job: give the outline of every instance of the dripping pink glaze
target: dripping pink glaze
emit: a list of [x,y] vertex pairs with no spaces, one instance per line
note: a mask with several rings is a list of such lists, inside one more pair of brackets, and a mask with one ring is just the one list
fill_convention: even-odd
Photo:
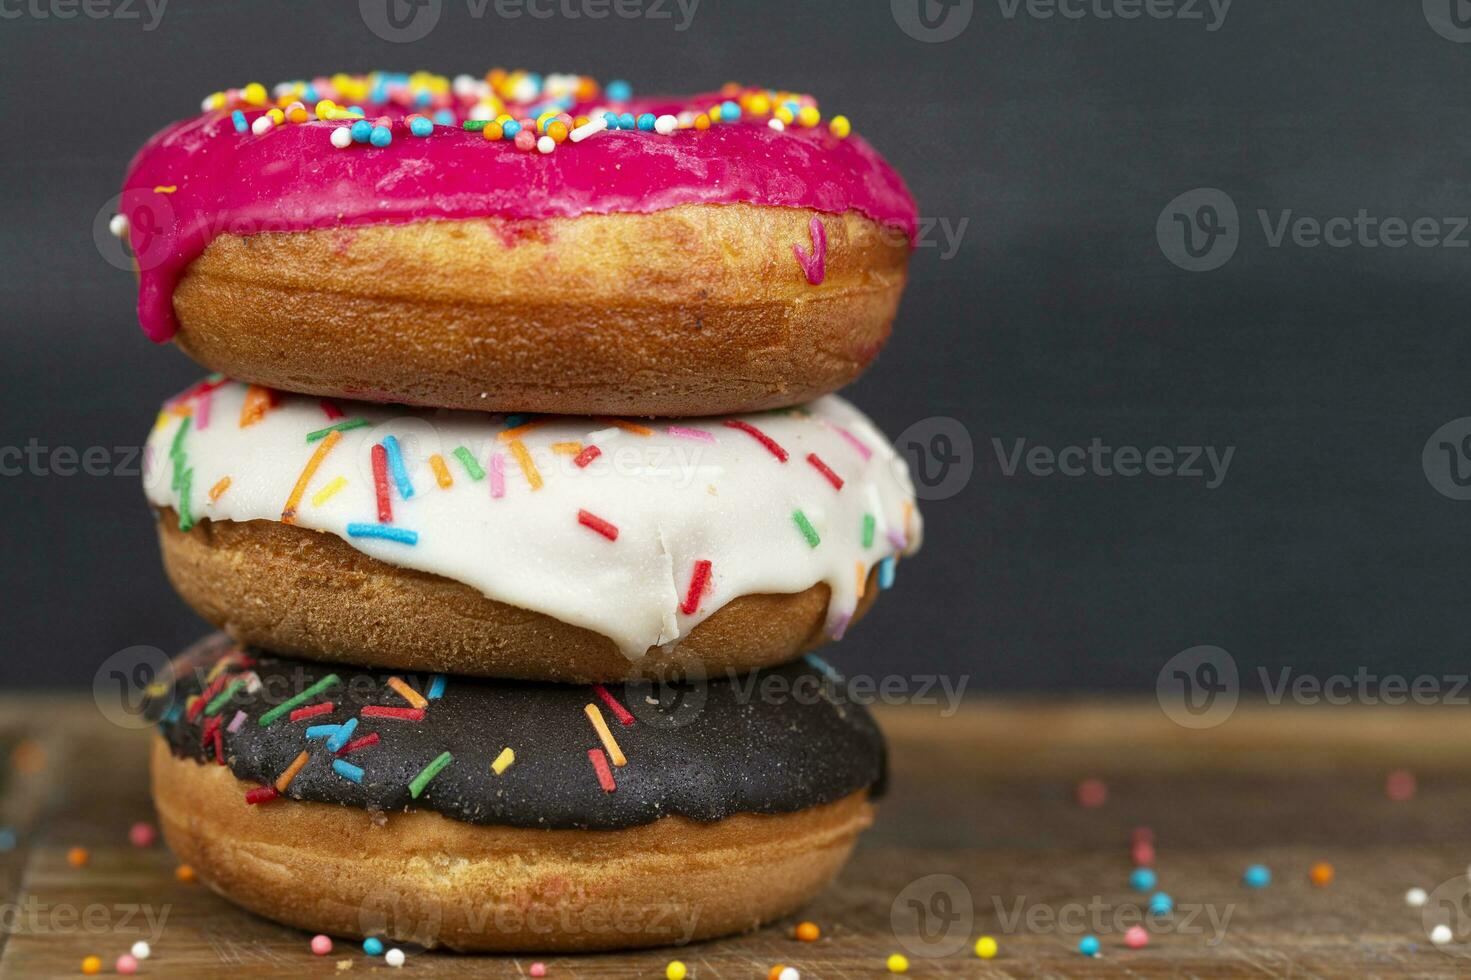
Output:
[[[584,213],[649,213],[680,205],[738,203],[806,208],[836,215],[852,209],[879,223],[899,229],[913,242],[917,229],[917,209],[903,181],[861,137],[835,138],[825,128],[773,130],[760,121],[718,124],[706,130],[682,130],[668,136],[626,131],[601,132],[578,144],[564,143],[552,154],[527,153],[458,127],[436,126],[433,135],[417,139],[395,124],[393,144],[382,149],[359,145],[340,150],[329,145],[330,132],[346,121],[286,124],[263,136],[236,132],[228,112],[210,112],[172,125],[151,138],[135,157],[126,178],[120,208],[130,221],[130,242],[140,269],[139,316],[146,335],[157,343],[171,339],[177,328],[172,306],[173,289],[186,268],[219,233],[250,234],[437,219],[573,217]],[[707,106],[721,99],[712,93],[682,101],[639,99],[619,107],[630,112],[676,113],[688,106]],[[380,112],[398,118],[403,111],[389,106]],[[575,114],[600,108],[589,104],[569,110]],[[252,121],[262,110],[245,113]]]
[[820,285],[825,277],[825,264],[827,249],[825,228],[820,219],[813,217],[809,225],[809,231],[812,242],[812,250],[810,255],[799,242],[793,244],[793,253],[811,285]]

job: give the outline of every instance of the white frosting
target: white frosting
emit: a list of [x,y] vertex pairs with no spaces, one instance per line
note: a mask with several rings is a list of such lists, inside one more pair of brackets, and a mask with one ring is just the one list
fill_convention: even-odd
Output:
[[[498,416],[343,402],[341,422],[362,417],[370,424],[344,431],[320,462],[296,507],[295,525],[337,535],[373,558],[466,583],[488,597],[609,636],[630,659],[677,640],[727,602],[744,594],[795,594],[823,581],[832,589],[827,628],[841,636],[870,569],[885,559],[917,550],[922,529],[907,468],[885,438],[848,401],[829,395],[801,409],[740,416],[786,450],[784,463],[754,436],[719,419],[638,420],[652,435],[641,435],[602,419],[555,417],[517,435],[543,481],[534,491]],[[282,520],[283,508],[321,440],[308,443],[306,435],[333,424],[319,399],[285,394],[257,422],[240,426],[248,388],[234,381],[167,405],[149,439],[144,488],[151,503],[183,512],[175,474],[189,473],[187,510],[195,520]],[[389,470],[392,527],[417,533],[417,544],[349,535],[349,523],[379,525],[371,448],[391,435],[396,438],[413,493],[405,499]],[[699,560],[711,561],[710,577],[694,612],[681,611]],[[576,465],[569,443],[599,446],[600,455],[584,468]],[[618,528],[615,541],[578,521],[583,510]],[[453,451],[463,445],[485,474],[476,481]],[[440,455],[454,483],[441,488],[429,458]],[[813,547],[793,514],[799,509],[821,541]],[[840,490],[807,456],[814,453],[843,483]],[[340,478],[347,482],[319,505],[312,500]],[[177,464],[170,452],[187,417]],[[865,517],[873,517],[872,542],[864,546]],[[228,478],[228,486],[212,501],[210,492]]]

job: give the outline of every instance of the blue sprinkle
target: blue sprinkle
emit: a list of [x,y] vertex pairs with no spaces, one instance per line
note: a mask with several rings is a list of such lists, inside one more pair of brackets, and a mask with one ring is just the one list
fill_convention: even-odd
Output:
[[625,102],[632,97],[631,85],[625,80],[613,80],[606,85],[605,94],[609,100],[615,102]]
[[452,126],[455,122],[455,117],[453,111],[447,108],[443,108],[436,111],[433,118],[434,124],[445,126]]
[[1149,911],[1152,915],[1159,916],[1169,915],[1173,910],[1173,900],[1167,893],[1160,891],[1151,896],[1149,903]]
[[834,682],[841,682],[843,678],[841,674],[826,661],[814,653],[809,653],[804,656],[804,660],[810,665],[821,672]]
[[370,937],[363,942],[362,947],[364,953],[370,956],[378,956],[383,954],[384,950],[384,946],[381,940],[375,937]]
[[620,127],[620,121],[619,117],[616,113],[608,112],[604,114],[604,119],[607,124],[607,128],[611,131],[617,131]]
[[249,130],[249,126],[243,113],[241,110],[237,109],[231,112],[231,118],[237,133],[244,133]]
[[505,420],[506,429],[514,429],[524,424],[532,419],[532,414],[515,414],[508,416]]
[[1145,867],[1138,867],[1131,873],[1129,881],[1131,889],[1140,892],[1148,892],[1153,890],[1157,883],[1157,875],[1152,869]]
[[411,134],[417,137],[426,137],[432,134],[433,130],[433,122],[426,118],[419,116],[412,120],[409,126]]
[[177,722],[181,716],[183,709],[177,704],[171,706],[162,718],[162,723],[170,723]]
[[1271,872],[1265,865],[1256,864],[1247,868],[1243,876],[1244,883],[1250,888],[1265,888],[1271,883]]
[[655,127],[656,117],[651,113],[643,113],[637,119],[637,128],[641,131],[653,131]]
[[309,83],[303,88],[302,99],[303,103],[314,103],[320,100],[319,94],[314,85]]
[[721,119],[726,122],[731,122],[738,121],[741,117],[741,110],[738,104],[732,101],[726,101],[721,105],[720,110]]
[[0,852],[8,852],[13,850],[17,843],[17,837],[14,830],[8,827],[0,828]]
[[638,127],[635,118],[632,113],[622,113],[619,118],[621,129],[630,130],[634,130]]
[[428,105],[432,100],[432,93],[426,89],[419,92],[415,98],[417,105],[422,106]]
[[1080,941],[1078,945],[1078,951],[1083,955],[1091,957],[1099,954],[1101,948],[1101,944],[1098,938],[1092,935],[1085,935]]
[[521,131],[521,126],[519,122],[513,121],[508,121],[503,126],[503,138],[508,140],[513,139]]
[[382,126],[375,126],[372,128],[369,142],[375,147],[381,148],[386,147],[392,143],[392,135],[389,128]]
[[441,697],[445,689],[446,683],[446,679],[444,675],[435,675],[431,680],[426,696],[427,700],[435,700]]
[[350,128],[350,133],[354,142],[361,143],[368,143],[371,137],[373,131],[373,127],[371,123],[365,120],[360,119],[352,124]]
[[306,738],[309,739],[327,738],[339,732],[341,725],[335,724],[326,724],[307,727]]
[[417,545],[419,536],[417,532],[410,530],[378,524],[360,523],[348,523],[347,532],[350,537],[360,537],[384,539],[410,545]]
[[356,783],[361,783],[364,773],[362,768],[349,763],[342,759],[334,759],[332,765],[333,770],[342,776]]
[[395,436],[389,435],[384,438],[383,443],[385,449],[390,470],[401,495],[405,499],[413,498],[414,490],[405,466],[399,443]]
[[349,106],[349,111],[361,116],[366,116],[365,110],[360,106],[355,105],[350,107]]
[[892,555],[882,560],[879,564],[879,584],[880,588],[886,590],[892,587],[895,579],[896,571],[896,560]]
[[336,752],[347,743],[358,724],[358,717],[352,717],[338,728],[337,732],[328,739],[326,747],[329,751]]

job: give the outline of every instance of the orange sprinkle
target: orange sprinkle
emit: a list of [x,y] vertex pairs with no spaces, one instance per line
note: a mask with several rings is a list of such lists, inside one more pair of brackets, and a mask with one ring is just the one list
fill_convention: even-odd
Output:
[[420,709],[427,707],[428,701],[408,684],[396,676],[387,679],[387,685],[407,701],[413,708]]
[[1319,887],[1326,887],[1333,882],[1335,874],[1333,866],[1326,862],[1317,862],[1310,869],[1309,876],[1312,883]]
[[653,430],[645,426],[623,419],[608,417],[603,417],[599,421],[635,435],[646,437],[653,435]]
[[522,442],[518,439],[511,439],[509,447],[533,491],[541,489],[543,483],[542,478],[530,454]]
[[453,478],[442,456],[438,454],[432,454],[429,458],[429,462],[438,484],[441,488],[448,489],[453,485]]
[[284,793],[295,777],[306,764],[309,758],[309,753],[303,750],[277,779],[274,785],[278,793]]
[[27,775],[33,775],[40,772],[46,766],[45,750],[36,742],[30,739],[22,739],[11,752],[11,762],[20,773]]
[[332,430],[318,445],[301,473],[284,506],[280,520],[286,524],[294,524],[297,509],[309,483],[325,457],[341,438],[341,430]]
[[599,708],[594,703],[588,703],[583,710],[596,731],[614,767],[626,766],[627,760],[606,723]]
[[548,424],[553,421],[553,417],[549,416],[531,420],[513,428],[504,430],[497,435],[498,441],[505,442],[513,442],[523,435]]
[[767,980],[779,980],[781,973],[786,969],[785,964],[778,963],[773,966],[768,973]]
[[90,856],[88,851],[84,848],[80,847],[72,847],[67,853],[67,860],[69,865],[74,868],[81,868],[87,864]]
[[92,955],[84,958],[81,965],[81,972],[86,975],[96,975],[100,973],[102,968],[102,963],[100,957]]
[[192,883],[196,878],[196,874],[193,868],[187,864],[180,864],[175,871],[175,876],[177,880],[187,883]]
[[209,498],[211,502],[217,501],[228,489],[231,484],[231,478],[226,476],[216,483],[209,491]]
[[580,453],[583,447],[580,442],[572,441],[568,442],[558,442],[551,445],[552,452],[569,455],[576,455]]
[[248,389],[242,406],[239,423],[239,428],[245,428],[261,420],[274,404],[275,400],[272,392],[265,388],[252,384]]
[[855,563],[857,587],[857,598],[861,600],[863,598],[866,588],[866,575],[863,563],[860,561]]
[[913,502],[905,501],[903,510],[902,525],[906,542],[911,540],[912,537],[910,528],[911,520],[914,510]]
[[805,942],[815,942],[820,936],[820,928],[814,923],[809,921],[805,921],[797,925],[795,932],[795,937],[799,940]]

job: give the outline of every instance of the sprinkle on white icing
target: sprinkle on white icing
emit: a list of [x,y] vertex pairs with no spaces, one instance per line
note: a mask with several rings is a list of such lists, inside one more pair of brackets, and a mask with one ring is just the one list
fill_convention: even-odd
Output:
[[[630,659],[679,639],[727,602],[744,594],[795,594],[823,581],[832,589],[827,628],[840,631],[859,600],[860,579],[884,558],[917,550],[922,528],[904,461],[866,418],[839,396],[827,396],[801,409],[742,416],[788,453],[784,463],[752,436],[717,419],[641,420],[650,435],[608,427],[590,430],[587,419],[564,417],[517,433],[542,484],[537,491],[495,415],[341,403],[342,422],[363,417],[370,425],[344,431],[322,460],[297,503],[294,524],[336,535],[372,557],[466,583],[490,598],[608,635]],[[190,476],[188,510],[197,520],[276,520],[320,441],[307,443],[307,434],[332,425],[318,399],[284,394],[256,423],[240,427],[247,386],[229,381],[209,394],[213,423],[202,432],[192,425],[178,446]],[[394,527],[417,533],[417,544],[349,535],[348,525],[378,523],[371,448],[395,435],[413,493],[405,498],[391,472],[387,475]],[[149,439],[144,489],[153,505],[181,510],[170,452],[193,397],[162,413]],[[697,561],[711,561],[710,579],[693,613],[681,611]],[[581,510],[617,528],[614,541],[579,520]],[[502,455],[504,493],[492,495],[492,455]],[[841,479],[839,490],[806,458],[813,452]],[[577,466],[574,444],[601,450],[587,466]],[[813,547],[793,516],[799,509],[821,541]],[[454,483],[441,488],[431,459],[439,455]],[[478,481],[454,453],[466,448],[483,474]],[[340,477],[347,483],[316,506],[312,497]],[[709,434],[709,440],[669,434],[670,425]],[[872,544],[863,546],[865,515],[874,518]],[[227,488],[211,501],[211,490],[228,477]],[[868,458],[840,430],[862,442]]]

